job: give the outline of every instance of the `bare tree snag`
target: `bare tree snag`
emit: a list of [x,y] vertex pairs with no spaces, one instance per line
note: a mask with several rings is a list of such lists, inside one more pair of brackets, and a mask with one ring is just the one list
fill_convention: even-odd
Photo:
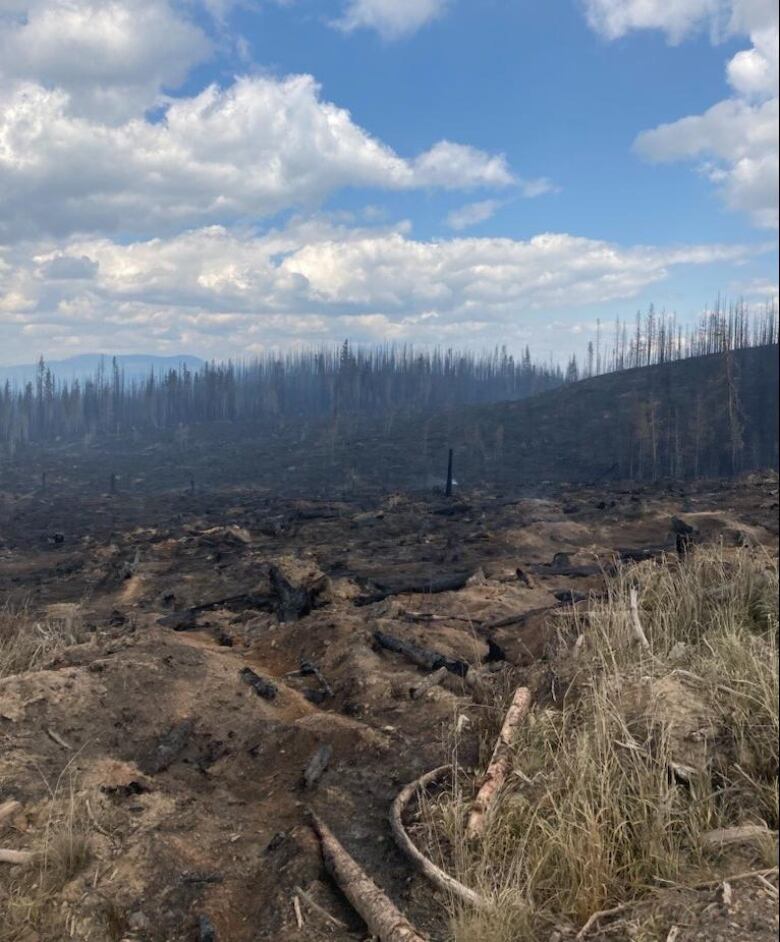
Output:
[[478,909],[488,908],[492,904],[478,893],[465,886],[442,870],[420,852],[409,836],[403,824],[403,814],[411,799],[430,784],[438,780],[451,771],[451,765],[445,765],[428,772],[403,788],[396,798],[391,808],[390,821],[393,834],[397,845],[409,859],[413,861],[422,873],[435,885],[450,895]]
[[512,747],[521,722],[530,708],[531,698],[530,690],[526,687],[519,687],[515,692],[510,706],[508,710],[481,786],[474,801],[467,825],[467,838],[472,841],[482,836],[486,828],[489,815],[496,802],[501,789],[511,770],[512,760]]
[[631,627],[634,635],[637,641],[646,651],[650,652],[650,645],[644,632],[639,614],[638,601],[638,594],[636,588],[631,588],[629,596],[630,614]]
[[382,890],[374,883],[340,843],[324,822],[312,813],[311,818],[313,827],[320,841],[325,867],[350,903],[362,918],[371,932],[382,942],[427,942],[395,906]]

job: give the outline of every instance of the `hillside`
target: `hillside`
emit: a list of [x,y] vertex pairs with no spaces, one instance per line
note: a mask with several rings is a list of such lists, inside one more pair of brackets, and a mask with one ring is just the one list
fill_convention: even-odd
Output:
[[346,496],[395,490],[441,488],[449,447],[455,450],[455,477],[461,486],[485,485],[527,489],[551,482],[639,481],[728,475],[758,468],[778,467],[778,349],[776,345],[740,350],[729,357],[715,355],[608,374],[574,383],[522,400],[422,414],[399,411],[380,418],[340,414],[326,421],[294,418],[274,422],[212,422],[120,436],[87,436],[77,442],[20,446],[0,463],[0,487],[7,491],[28,491],[46,474],[48,487],[55,490],[88,484],[105,492],[112,476],[120,493],[251,485],[275,494],[310,496]]

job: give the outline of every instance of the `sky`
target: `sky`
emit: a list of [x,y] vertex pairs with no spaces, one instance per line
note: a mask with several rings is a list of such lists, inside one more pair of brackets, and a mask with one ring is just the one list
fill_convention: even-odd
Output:
[[560,359],[583,347],[602,323],[653,305],[689,321],[720,295],[760,305],[777,298],[778,158],[778,12],[768,0],[269,0],[0,0],[0,364],[90,352],[194,354],[209,358],[242,357],[303,344],[389,342],[519,350]]

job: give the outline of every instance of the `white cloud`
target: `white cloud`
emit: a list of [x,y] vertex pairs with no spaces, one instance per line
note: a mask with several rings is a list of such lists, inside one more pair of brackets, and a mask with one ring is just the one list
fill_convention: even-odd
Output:
[[721,18],[723,3],[719,0],[585,0],[587,18],[591,27],[609,39],[617,39],[636,29],[658,29],[664,31],[672,42],[677,42],[707,21],[714,27]]
[[343,30],[348,32],[363,28],[373,29],[385,39],[394,40],[412,34],[442,14],[449,0],[349,0],[342,17],[333,24]]
[[[104,238],[74,239],[65,244],[19,246],[0,253],[0,309],[5,310],[4,359],[52,349],[63,338],[74,337],[94,348],[168,350],[239,354],[253,346],[351,338],[368,341],[390,338],[460,343],[490,341],[498,329],[508,342],[523,331],[534,312],[551,312],[631,297],[663,279],[677,266],[737,263],[755,250],[738,246],[627,247],[565,234],[544,234],[525,241],[502,238],[465,238],[428,242],[412,239],[405,227],[386,229],[338,227],[321,220],[308,220],[260,235],[212,226],[170,237],[126,244]],[[37,346],[30,345],[29,331],[35,332]]]
[[466,204],[450,212],[446,219],[447,225],[454,230],[461,231],[490,219],[501,206],[501,201],[495,200],[486,200]]
[[71,113],[71,98],[62,90],[49,91],[36,84],[18,85],[0,99],[0,239],[81,231],[169,232],[199,223],[250,220],[293,206],[314,206],[337,188],[359,186],[399,190],[420,187],[463,188],[510,185],[514,179],[503,157],[444,140],[413,160],[404,159],[353,122],[349,112],[321,99],[318,85],[311,76],[299,75],[280,79],[257,77],[239,79],[224,91],[212,85],[195,97],[173,99],[158,122],[137,118],[114,126]]
[[187,20],[166,0],[29,0],[0,7],[0,79],[7,84],[17,80],[34,81],[47,88],[58,88],[68,93],[71,112],[112,121],[123,120],[155,104],[162,88],[178,88],[192,67],[210,54],[211,44],[202,30]]
[[702,115],[686,117],[638,135],[635,148],[647,158],[655,161],[699,160],[699,169],[714,182],[728,207],[747,214],[756,227],[778,228],[778,8],[775,0],[639,0],[585,0],[590,25],[612,40],[634,29],[650,28],[664,30],[671,42],[679,42],[696,29],[708,26],[714,40],[730,35],[749,36],[752,46],[735,54],[727,64],[726,75],[736,95],[715,105]]

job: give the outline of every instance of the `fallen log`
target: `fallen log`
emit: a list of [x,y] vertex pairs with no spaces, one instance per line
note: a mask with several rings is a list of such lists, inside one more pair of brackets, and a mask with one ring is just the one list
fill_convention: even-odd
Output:
[[748,843],[758,840],[777,837],[777,832],[769,830],[765,825],[744,825],[734,827],[714,829],[701,835],[701,844],[707,848],[718,848],[743,843]]
[[420,579],[404,581],[393,583],[380,583],[373,580],[374,591],[358,597],[354,601],[355,606],[363,606],[382,601],[391,596],[403,594],[436,594],[448,591],[457,591],[463,588],[473,573],[471,571],[457,573],[435,579]]
[[511,770],[512,760],[512,747],[521,723],[530,708],[531,698],[530,690],[526,687],[519,687],[515,692],[501,729],[488,767],[472,807],[466,830],[467,838],[471,841],[482,836],[486,828],[489,815],[496,802],[501,789]]
[[249,667],[243,667],[240,672],[240,676],[243,682],[251,686],[257,695],[268,700],[273,700],[277,697],[278,689],[275,684],[259,675]]
[[409,836],[403,824],[403,814],[408,804],[415,795],[423,791],[430,784],[438,780],[451,771],[451,765],[445,765],[428,772],[403,788],[393,803],[390,815],[391,828],[397,845],[402,851],[432,883],[450,895],[478,909],[485,909],[491,906],[491,902],[473,890],[467,887],[441,869],[419,851]]
[[435,671],[441,667],[458,676],[464,677],[468,671],[468,664],[460,659],[450,658],[440,653],[403,640],[380,631],[374,631],[373,638],[380,647],[401,654],[418,666],[429,671]]
[[443,666],[429,674],[415,687],[410,690],[410,695],[412,699],[418,699],[424,695],[427,691],[441,683],[448,674],[447,668]]
[[382,942],[426,942],[425,938],[409,922],[380,888],[374,883],[340,843],[324,822],[312,813],[310,817],[312,825],[319,840],[326,869],[355,910],[362,918],[370,931]]
[[310,759],[303,774],[303,786],[306,788],[311,788],[317,783],[328,767],[332,754],[332,747],[326,744],[323,744],[319,746]]
[[7,849],[0,848],[0,863],[4,863],[14,865],[21,865],[33,862],[34,856],[32,852]]

